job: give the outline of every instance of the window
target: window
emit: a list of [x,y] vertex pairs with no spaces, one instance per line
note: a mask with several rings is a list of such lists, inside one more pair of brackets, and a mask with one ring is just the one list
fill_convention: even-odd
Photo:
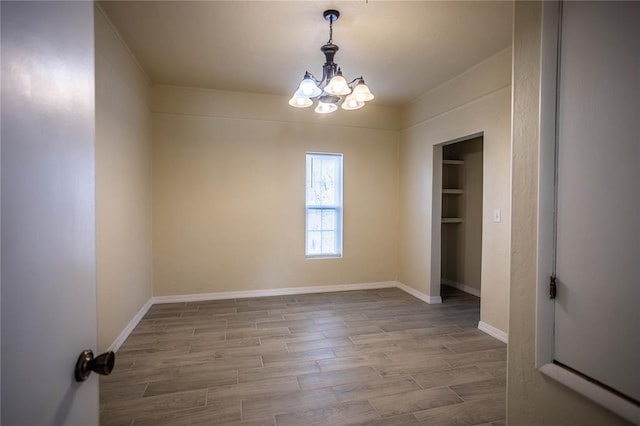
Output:
[[308,153],[306,157],[306,202],[305,206],[306,224],[305,235],[306,241],[305,256],[310,257],[338,257],[342,255],[342,154]]

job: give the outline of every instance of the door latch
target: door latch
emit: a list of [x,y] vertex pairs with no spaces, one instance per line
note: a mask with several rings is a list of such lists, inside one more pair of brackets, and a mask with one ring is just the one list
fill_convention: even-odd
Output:
[[549,298],[551,299],[555,299],[557,295],[557,280],[555,274],[550,276],[549,287]]

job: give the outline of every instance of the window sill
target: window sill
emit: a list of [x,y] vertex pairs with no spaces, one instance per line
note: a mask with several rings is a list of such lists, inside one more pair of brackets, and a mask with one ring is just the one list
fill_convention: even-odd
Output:
[[317,259],[340,259],[344,256],[340,255],[306,255],[305,258],[306,259],[312,260]]

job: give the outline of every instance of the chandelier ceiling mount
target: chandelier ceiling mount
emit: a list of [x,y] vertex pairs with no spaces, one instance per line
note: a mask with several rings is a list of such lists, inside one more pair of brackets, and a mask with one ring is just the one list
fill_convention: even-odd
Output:
[[366,85],[362,76],[356,78],[349,82],[344,77],[341,69],[334,60],[339,47],[333,43],[333,23],[338,20],[340,14],[338,10],[330,9],[324,11],[323,16],[329,23],[329,41],[320,48],[325,57],[325,62],[323,66],[323,74],[321,80],[317,78],[307,70],[293,97],[288,101],[291,106],[299,108],[305,108],[313,105],[312,98],[318,98],[318,103],[315,109],[316,113],[328,113],[336,111],[341,101],[341,109],[352,110],[362,108],[366,102],[373,100],[374,96]]

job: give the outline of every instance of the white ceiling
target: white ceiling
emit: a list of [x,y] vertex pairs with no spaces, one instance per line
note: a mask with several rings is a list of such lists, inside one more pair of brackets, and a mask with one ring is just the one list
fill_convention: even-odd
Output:
[[507,1],[364,1],[101,1],[101,6],[154,84],[162,84],[281,95],[291,95],[306,70],[321,77],[324,57],[319,48],[328,41],[329,26],[322,16],[324,9],[336,8],[342,15],[334,25],[334,43],[341,47],[335,59],[348,80],[362,75],[376,98],[375,102],[384,105],[403,105],[511,45],[512,3]]

